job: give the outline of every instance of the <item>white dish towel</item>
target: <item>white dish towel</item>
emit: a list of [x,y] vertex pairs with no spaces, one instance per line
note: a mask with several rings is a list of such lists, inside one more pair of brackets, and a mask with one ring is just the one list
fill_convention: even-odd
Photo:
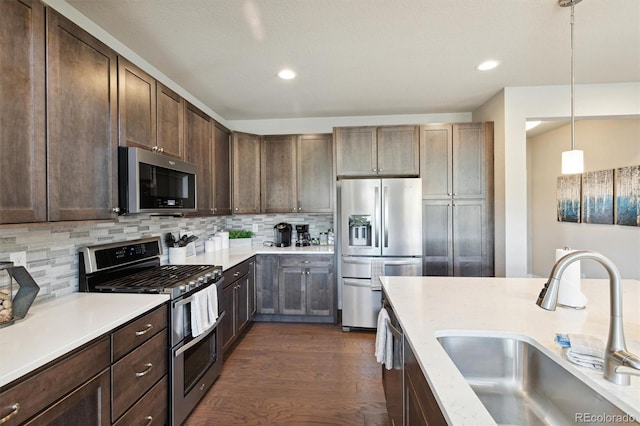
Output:
[[387,370],[391,370],[393,367],[393,337],[388,327],[390,320],[388,313],[385,308],[382,308],[378,314],[375,347],[375,354],[377,362],[384,364]]
[[371,290],[381,290],[381,283],[379,278],[384,275],[384,261],[379,259],[372,259],[371,264]]
[[592,336],[581,334],[573,334],[569,333],[568,336],[570,343],[570,347],[564,348],[563,351],[563,355],[571,362],[577,365],[593,369],[599,371],[603,371],[604,365],[604,344],[599,338]]
[[195,338],[207,330],[214,324],[218,317],[218,310],[217,289],[215,284],[212,284],[206,289],[199,291],[192,295],[192,299],[190,304],[191,310],[191,328],[192,336]]

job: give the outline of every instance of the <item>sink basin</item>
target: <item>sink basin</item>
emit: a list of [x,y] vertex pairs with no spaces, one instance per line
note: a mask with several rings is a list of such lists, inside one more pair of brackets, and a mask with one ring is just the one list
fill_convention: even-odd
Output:
[[[437,339],[498,425],[574,425],[578,423],[613,424],[616,420],[616,416],[623,416],[629,421],[630,416],[603,397],[534,346],[527,342],[513,338],[488,337],[484,336],[442,336]],[[602,423],[593,423],[594,416],[601,416]]]

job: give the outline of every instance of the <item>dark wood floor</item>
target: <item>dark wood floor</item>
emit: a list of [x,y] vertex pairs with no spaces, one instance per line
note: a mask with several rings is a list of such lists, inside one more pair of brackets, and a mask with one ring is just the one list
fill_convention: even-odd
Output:
[[254,323],[243,339],[225,361],[223,372],[214,385],[187,420],[185,425],[349,425],[388,426],[384,395],[382,387],[380,365],[376,363],[374,353],[375,333],[363,331],[342,332],[341,326],[308,324]]

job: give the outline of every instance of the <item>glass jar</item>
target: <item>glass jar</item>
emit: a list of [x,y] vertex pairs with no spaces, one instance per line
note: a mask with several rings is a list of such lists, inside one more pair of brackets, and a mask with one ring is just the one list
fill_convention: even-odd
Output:
[[328,243],[328,233],[326,232],[320,232],[319,236],[320,244],[321,245],[327,245]]
[[14,319],[13,312],[13,279],[7,268],[13,267],[13,262],[0,262],[0,327],[6,326],[12,324]]

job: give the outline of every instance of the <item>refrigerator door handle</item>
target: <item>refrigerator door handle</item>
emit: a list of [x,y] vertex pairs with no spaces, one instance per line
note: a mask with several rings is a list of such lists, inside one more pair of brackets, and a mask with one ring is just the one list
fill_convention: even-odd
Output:
[[388,219],[389,215],[388,194],[388,186],[385,185],[383,191],[383,196],[382,201],[384,210],[383,221],[382,219],[383,224],[384,246],[386,249],[388,246]]
[[374,191],[374,219],[373,223],[374,229],[374,247],[377,248],[379,247],[380,229],[379,230],[380,220],[380,188],[377,186],[375,186]]

